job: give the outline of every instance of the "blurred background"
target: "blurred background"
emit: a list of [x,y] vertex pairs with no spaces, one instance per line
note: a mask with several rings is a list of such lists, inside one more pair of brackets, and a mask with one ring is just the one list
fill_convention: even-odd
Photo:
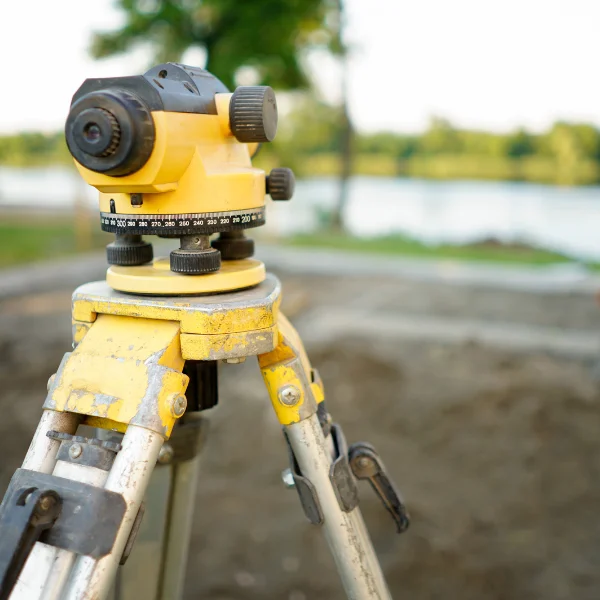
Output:
[[[75,285],[104,276],[107,235],[100,232],[95,192],[77,177],[61,133],[72,95],[85,78],[139,74],[156,62],[173,61],[207,67],[229,86],[267,84],[276,90],[280,112],[278,139],[262,149],[254,164],[263,168],[290,166],[299,178],[293,201],[268,205],[267,226],[250,232],[259,242],[258,256],[284,281],[284,308],[297,326],[325,382],[329,407],[351,442],[365,437],[378,447],[414,515],[412,528],[400,538],[370,489],[362,489],[362,505],[394,597],[484,599],[596,599],[600,588],[600,436],[599,310],[594,299],[600,283],[600,83],[596,75],[598,4],[595,0],[421,0],[417,3],[392,0],[101,0],[29,1],[2,4],[3,91],[0,102],[0,431],[2,490],[22,458],[39,417],[47,379],[70,346],[69,297]],[[285,449],[254,364],[223,366],[221,403],[208,414],[213,428],[204,453],[186,590],[188,598],[343,598],[337,575],[320,533],[305,523],[295,493],[284,490],[279,473],[286,465]]]

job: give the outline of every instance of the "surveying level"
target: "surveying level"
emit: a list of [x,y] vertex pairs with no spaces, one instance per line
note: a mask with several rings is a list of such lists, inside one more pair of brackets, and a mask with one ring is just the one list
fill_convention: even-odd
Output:
[[[108,268],[106,281],[85,284],[74,291],[72,308],[73,346],[49,381],[42,416],[22,467],[15,472],[0,508],[0,599],[164,599],[181,597],[194,503],[199,454],[205,434],[203,411],[218,404],[217,362],[235,364],[255,355],[289,450],[290,468],[283,479],[297,490],[304,512],[311,522],[323,528],[349,599],[391,598],[359,509],[356,479],[368,480],[402,533],[408,526],[408,514],[375,448],[363,442],[347,447],[342,431],[326,411],[322,381],[310,364],[298,334],[279,310],[282,286],[252,257],[254,245],[244,232],[265,222],[265,194],[276,200],[290,200],[295,182],[290,169],[276,168],[267,175],[250,164],[258,144],[273,141],[277,127],[276,97],[270,87],[238,87],[232,95],[210,72],[169,62],[155,67],[142,76],[86,80],[74,96],[66,124],[66,141],[82,178],[100,191],[100,226],[117,237],[107,248]],[[153,259],[152,246],[141,237],[149,233],[180,240],[168,259]]]

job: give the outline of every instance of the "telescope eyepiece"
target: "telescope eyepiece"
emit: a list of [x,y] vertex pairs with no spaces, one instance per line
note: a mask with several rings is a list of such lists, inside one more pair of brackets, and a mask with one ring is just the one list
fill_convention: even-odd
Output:
[[65,131],[68,148],[74,158],[83,166],[93,171],[113,176],[124,176],[140,170],[150,157],[155,142],[155,129],[150,110],[136,95],[124,90],[112,89],[88,93],[72,105],[66,124]]
[[91,108],[83,111],[76,117],[72,125],[73,139],[81,151],[95,157],[107,157],[113,155],[119,146],[121,135],[121,129],[117,120],[112,113],[102,108]]

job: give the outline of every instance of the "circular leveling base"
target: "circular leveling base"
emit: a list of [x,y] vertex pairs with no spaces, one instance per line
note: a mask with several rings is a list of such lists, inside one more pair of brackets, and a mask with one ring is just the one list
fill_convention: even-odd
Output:
[[261,261],[250,259],[223,262],[220,271],[204,275],[187,275],[171,272],[169,258],[160,258],[147,265],[131,267],[112,266],[108,268],[106,281],[110,287],[118,291],[141,294],[162,295],[184,295],[207,294],[230,291],[252,287],[264,281],[266,275],[264,265]]

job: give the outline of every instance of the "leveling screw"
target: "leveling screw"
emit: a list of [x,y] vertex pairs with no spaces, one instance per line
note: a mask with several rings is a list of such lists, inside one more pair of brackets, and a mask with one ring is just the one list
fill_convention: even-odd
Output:
[[285,385],[279,389],[278,394],[279,401],[283,404],[287,406],[293,406],[297,404],[300,400],[301,396],[300,390],[296,386],[292,385]]
[[180,394],[173,394],[171,402],[171,411],[173,415],[177,418],[181,417],[184,414],[187,407],[187,401],[185,396]]

